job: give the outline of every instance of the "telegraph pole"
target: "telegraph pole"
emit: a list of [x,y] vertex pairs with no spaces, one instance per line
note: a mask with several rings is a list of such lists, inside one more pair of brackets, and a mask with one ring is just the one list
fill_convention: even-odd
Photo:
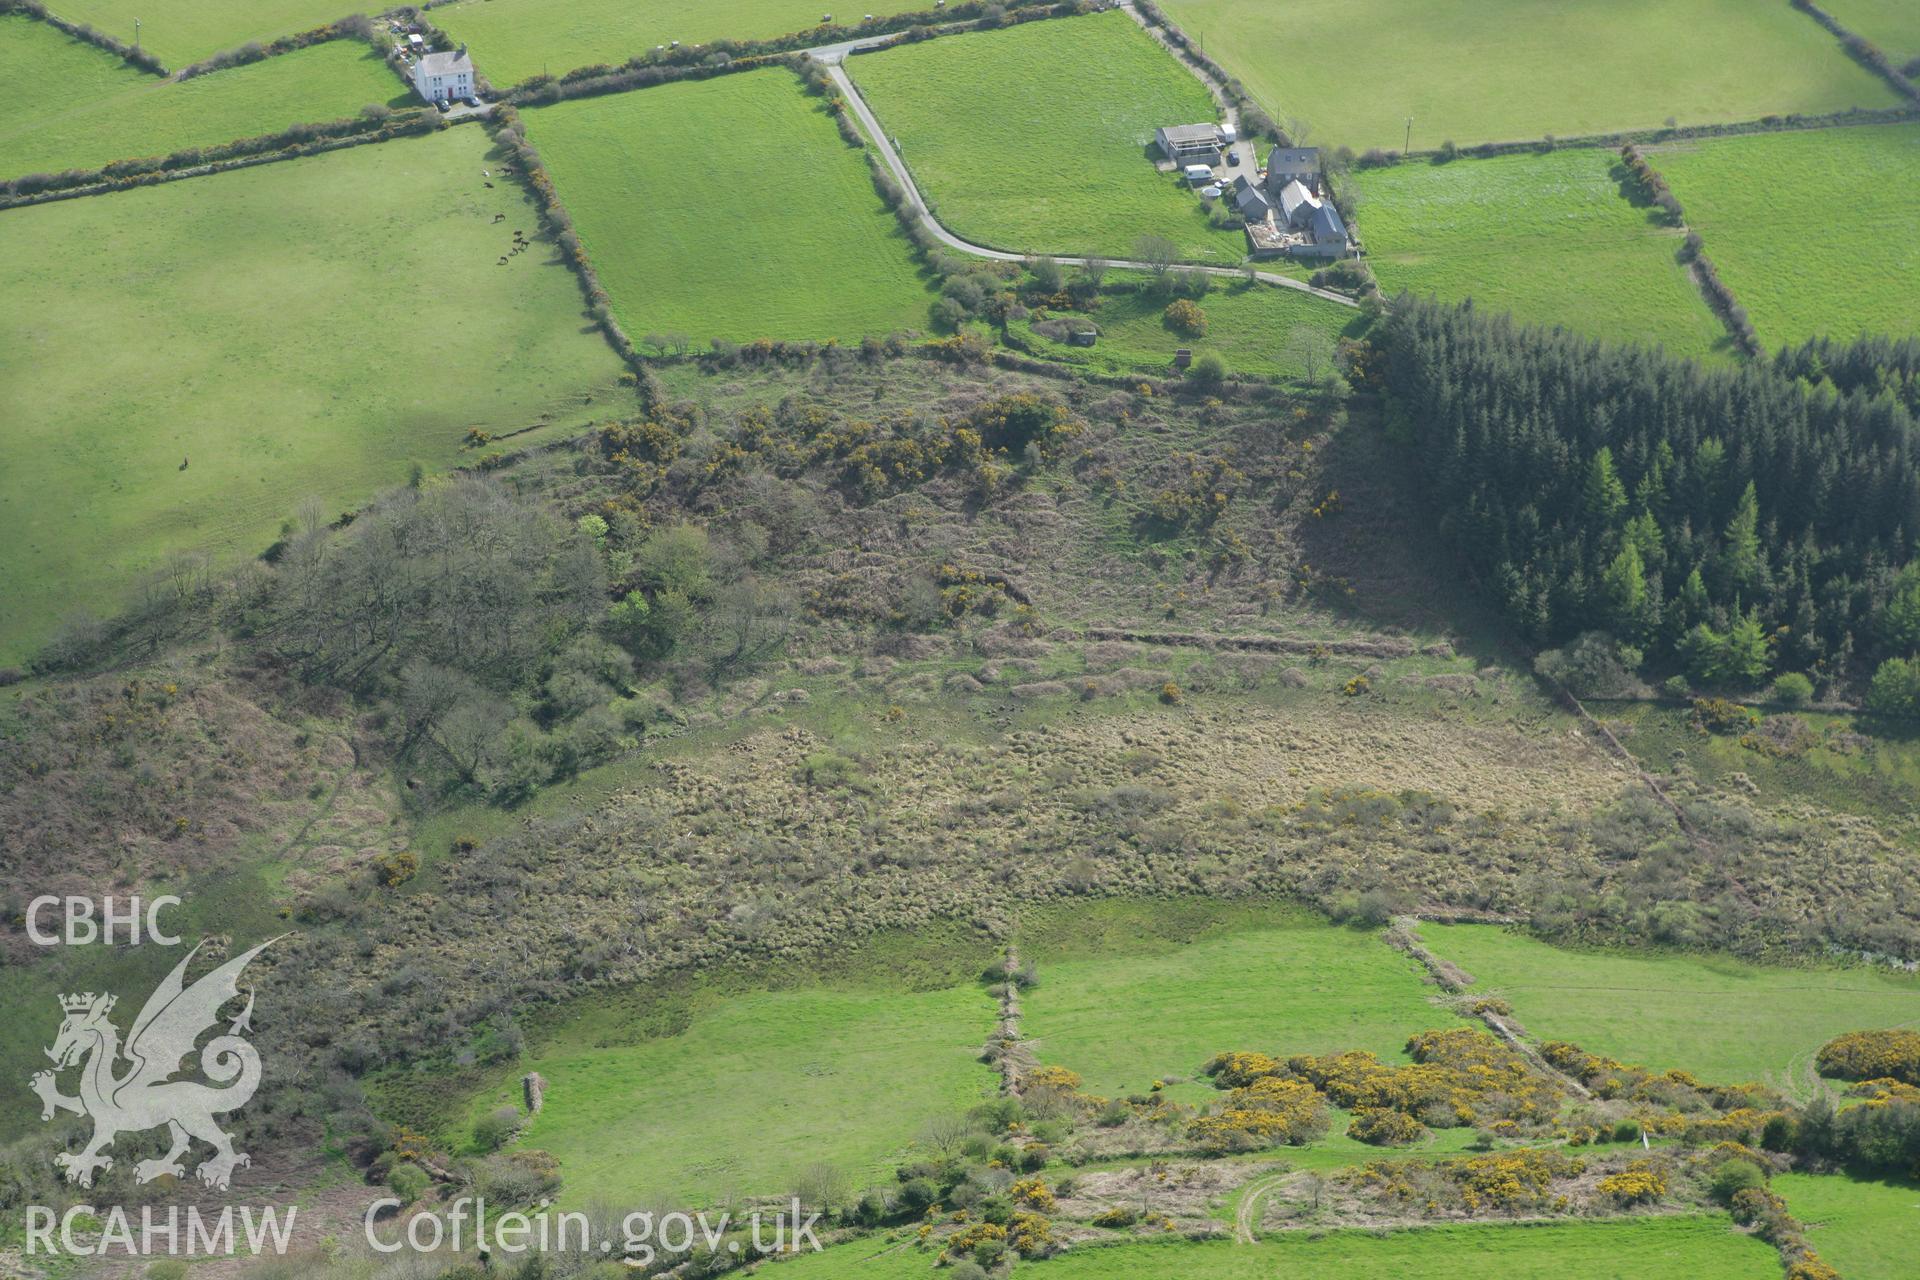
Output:
[[134,48],[137,52],[140,47],[140,38],[141,22],[137,17],[134,19],[135,27],[135,35]]
[[1406,117],[1406,139],[1403,145],[1403,159],[1410,154],[1410,137],[1413,120],[1412,116]]

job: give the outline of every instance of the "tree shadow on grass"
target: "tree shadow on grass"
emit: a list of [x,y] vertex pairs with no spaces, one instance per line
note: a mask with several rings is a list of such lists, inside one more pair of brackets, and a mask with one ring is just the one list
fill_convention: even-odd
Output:
[[1296,536],[1316,579],[1344,582],[1346,588],[1316,592],[1316,601],[1330,612],[1367,628],[1448,634],[1460,650],[1481,661],[1527,666],[1526,647],[1469,579],[1459,560],[1446,548],[1421,499],[1426,467],[1417,447],[1390,441],[1376,407],[1356,400],[1347,424],[1334,434],[1322,454],[1321,486],[1340,494],[1339,510],[1330,517],[1303,519]]

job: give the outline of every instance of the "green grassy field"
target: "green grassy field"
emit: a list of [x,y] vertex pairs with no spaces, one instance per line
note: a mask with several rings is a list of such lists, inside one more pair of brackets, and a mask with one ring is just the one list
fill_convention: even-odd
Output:
[[711,338],[848,339],[928,324],[929,295],[903,233],[874,190],[862,154],[842,143],[820,100],[807,96],[790,72],[774,69],[565,103],[526,112],[528,135],[541,151],[623,325],[637,339],[652,331],[683,331],[703,345]]
[[20,14],[0,14],[0,175],[15,176],[25,171],[13,153],[23,139],[30,139],[45,120],[56,120],[72,112],[85,112],[90,105],[112,96],[160,86],[160,80],[95,47],[70,37],[50,25]]
[[48,7],[70,21],[85,22],[130,44],[135,38],[135,18],[140,19],[139,44],[157,55],[168,68],[177,69],[212,55],[254,41],[263,42],[325,25],[355,11],[355,6],[335,0],[176,0],[164,6],[136,0],[60,0]]
[[[1825,333],[1844,341],[1863,333],[1910,334],[1920,329],[1920,207],[1911,196],[1920,179],[1920,125],[1908,124],[1740,137],[1651,149],[1649,159],[1664,173],[1724,279],[1748,311],[1763,343],[1771,347]],[[1810,206],[1805,217],[1783,211],[1780,175],[1789,175]]]
[[[1219,281],[1199,303],[1209,321],[1204,337],[1188,338],[1166,327],[1163,304],[1144,291],[1109,293],[1091,318],[1102,330],[1095,348],[1075,348],[1059,340],[1032,333],[1029,321],[1020,325],[1036,353],[1095,369],[1165,373],[1177,348],[1217,353],[1234,373],[1301,378],[1327,369],[1341,337],[1357,337],[1366,325],[1357,311],[1280,287]],[[1108,280],[1140,282],[1128,273],[1113,273]]]
[[[1786,4],[1745,0],[1431,0],[1299,0],[1286,6],[1283,21],[1261,0],[1166,0],[1165,10],[1286,124],[1318,145],[1400,149],[1411,117],[1414,148],[1566,136],[1658,127],[1670,117],[1685,125],[1755,119],[1765,115],[1894,105],[1891,89],[1849,59],[1830,35]],[[1345,49],[1350,57],[1300,56],[1303,50]]]
[[1512,1003],[1517,1018],[1535,1038],[1572,1040],[1588,1050],[1658,1069],[1684,1068],[1715,1082],[1762,1081],[1804,1098],[1815,1089],[1812,1056],[1826,1040],[1843,1031],[1920,1023],[1920,977],[1864,968],[1783,968],[1754,966],[1721,956],[1561,949],[1496,927],[1424,925],[1419,930],[1432,952],[1461,966],[1476,979],[1472,993],[1501,995]]
[[560,75],[577,67],[599,63],[620,63],[675,40],[687,44],[772,38],[812,28],[830,11],[840,23],[857,23],[865,12],[883,16],[910,10],[933,8],[933,0],[887,0],[841,9],[812,0],[650,0],[642,6],[630,0],[570,0],[562,6],[547,0],[466,0],[431,11],[433,22],[452,37],[470,44],[478,69],[503,88],[540,74]]
[[1808,1242],[1848,1280],[1909,1280],[1914,1273],[1914,1259],[1920,1256],[1920,1183],[1858,1180],[1842,1176],[1787,1173],[1773,1179],[1773,1189],[1787,1200],[1790,1212],[1806,1226]]
[[852,59],[846,66],[940,220],[962,238],[1011,251],[1129,257],[1142,233],[1173,239],[1185,259],[1231,263],[1244,257],[1244,235],[1211,228],[1199,200],[1174,174],[1157,172],[1149,152],[1156,126],[1211,121],[1218,116],[1204,87],[1123,13],[1111,13],[954,37]]
[[[412,96],[378,56],[359,41],[333,41],[248,65],[172,84],[125,68],[118,60],[42,25],[34,24],[68,47],[44,64],[48,80],[83,71],[82,80],[93,87],[86,94],[38,98],[24,111],[0,116],[0,176],[99,167],[114,160],[164,155],[183,148],[209,145],[271,133],[296,123],[325,121],[353,115],[370,104],[408,105]],[[0,61],[6,58],[5,30],[22,20],[0,20]],[[69,67],[82,53],[95,67]]]
[[[1259,909],[1226,904],[1114,902],[1023,926],[1019,954],[1037,965],[1040,981],[1024,998],[1023,1034],[1037,1043],[1040,1060],[1080,1072],[1089,1091],[1106,1095],[1145,1091],[1157,1077],[1196,1077],[1204,1061],[1221,1051],[1312,1052],[1366,1049],[1399,1061],[1407,1037],[1423,1029],[1454,1023],[1454,1015],[1429,1003],[1418,964],[1386,946],[1375,933],[1333,926],[1318,917],[1281,907]],[[1212,1095],[1205,1081],[1175,1090],[1183,1098]]]
[[[1257,1248],[1221,1240],[1079,1248],[1045,1262],[1045,1274],[1055,1280],[1271,1280],[1346,1280],[1399,1275],[1428,1280],[1477,1280],[1488,1275],[1510,1280],[1775,1280],[1781,1270],[1775,1250],[1757,1239],[1734,1232],[1722,1216],[1556,1224],[1437,1227],[1376,1234],[1362,1231],[1268,1235]],[[861,1240],[816,1254],[801,1255],[780,1264],[780,1280],[904,1280],[932,1275],[933,1254],[891,1242]]]
[[1612,170],[1618,158],[1601,148],[1435,163],[1417,162],[1354,174],[1359,197],[1356,222],[1381,288],[1390,296],[1403,290],[1454,300],[1470,297],[1490,311],[1509,311],[1524,322],[1565,325],[1601,338],[1658,343],[1679,354],[1702,354],[1725,347],[1726,334],[1675,257],[1683,233],[1654,223],[1620,194]]
[[7,211],[0,224],[0,385],[6,388],[0,435],[8,459],[0,474],[0,661],[21,657],[69,611],[111,612],[134,577],[176,548],[257,553],[309,494],[334,511],[405,481],[413,461],[433,469],[472,461],[460,442],[470,425],[498,433],[583,422],[633,403],[616,385],[621,366],[598,335],[585,329],[576,282],[546,246],[497,267],[514,226],[535,227],[531,203],[507,183],[482,187],[490,142],[478,127],[107,195]]
[[1850,30],[1880,46],[1897,66],[1920,54],[1920,7],[1907,0],[1832,0],[1822,5]]
[[[998,1078],[978,1057],[993,1028],[997,1005],[974,980],[919,990],[888,962],[912,966],[912,940],[882,940],[847,982],[773,990],[736,990],[711,982],[672,992],[669,1007],[644,995],[629,1009],[589,998],[565,1022],[538,1037],[537,1047],[495,1087],[472,1099],[470,1120],[518,1099],[520,1074],[537,1069],[549,1083],[546,1105],[518,1140],[559,1157],[569,1203],[645,1203],[648,1196],[702,1204],[735,1195],[778,1195],[792,1188],[794,1175],[814,1163],[834,1164],[864,1185],[881,1179],[928,1120],[959,1114],[993,1095]],[[977,973],[993,958],[990,943],[965,968]]]

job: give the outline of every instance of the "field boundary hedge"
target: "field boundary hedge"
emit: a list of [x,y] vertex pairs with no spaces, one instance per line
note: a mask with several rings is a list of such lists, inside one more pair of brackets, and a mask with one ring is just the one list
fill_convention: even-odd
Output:
[[[1759,358],[1763,354],[1760,342],[1746,310],[1720,275],[1717,266],[1705,251],[1702,237],[1688,227],[1680,256],[1711,309],[1722,322],[1737,347],[1749,358]],[[1663,175],[1648,162],[1634,144],[1628,143],[1621,148],[1620,154],[1632,182],[1652,204],[1660,208],[1674,225],[1686,227],[1684,208],[1672,192]]]
[[357,39],[363,41],[399,75],[399,69],[379,39],[372,20],[361,14],[351,14],[326,24],[279,38],[265,44],[253,41],[213,54],[174,73],[172,79],[183,81],[221,70],[254,63],[339,39]]
[[1264,136],[1277,145],[1290,146],[1293,140],[1247,91],[1242,83],[1214,59],[1152,0],[1137,0],[1132,9],[1151,27],[1157,29],[1174,48],[1178,57],[1190,64],[1190,69],[1211,83],[1232,105],[1244,130]]
[[[971,29],[997,9],[1004,17],[993,25],[1027,20],[1026,9],[1068,9],[1077,12],[1093,12],[1093,0],[966,0],[945,8],[910,11],[876,18],[855,26],[823,23],[817,27],[756,40],[722,40],[638,52],[619,64],[601,63],[583,65],[557,76],[535,75],[510,86],[506,93],[513,96],[549,83],[599,79],[646,68],[724,66],[730,61],[804,52],[812,48],[928,28],[931,34],[945,34],[947,29]],[[421,6],[401,8],[392,12],[414,15],[410,20],[431,26],[423,12],[454,0],[429,0]]]
[[156,56],[145,50],[136,48],[86,23],[69,21],[50,12],[37,0],[0,0],[0,14],[19,13],[46,23],[77,39],[120,57],[131,66],[157,76],[166,77],[168,71]]
[[1628,144],[1649,145],[1677,141],[1905,123],[1920,119],[1920,102],[1913,105],[1871,109],[1855,108],[1817,115],[1797,113],[1764,116],[1753,120],[1708,124],[1675,126],[1566,137],[1547,135],[1537,139],[1479,143],[1463,147],[1421,149],[1400,153],[1375,148],[1354,158],[1356,168],[1375,168],[1407,163],[1448,163],[1458,159],[1480,159],[1531,153],[1546,153],[1565,148],[1617,148]]
[[[502,94],[501,101],[518,106],[541,106],[574,99],[655,87],[662,84],[705,79],[783,64],[806,78],[807,52],[813,44],[792,48],[770,48],[712,61],[667,61],[638,56],[621,65],[595,64],[575,69],[557,77],[535,76],[519,83]],[[968,33],[984,29],[980,22],[949,22],[941,26],[908,28],[886,43],[852,51],[858,53],[878,52],[943,36]],[[1006,26],[1043,19],[1077,16],[1092,11],[1083,0],[1028,0],[1028,7],[1008,16]]]
[[1840,40],[1847,53],[1858,63],[1884,81],[1899,95],[1915,102],[1920,102],[1920,86],[1906,76],[1876,44],[1848,28],[1814,0],[1789,0],[1793,7],[1808,15],[1823,28]]
[[202,148],[187,148],[162,156],[118,160],[96,169],[29,174],[0,182],[0,210],[100,194],[211,174],[435,131],[454,124],[430,109],[380,116],[364,114],[329,122],[297,124],[279,132]]
[[612,313],[610,295],[605,291],[574,227],[572,216],[564,205],[537,149],[527,141],[519,113],[511,103],[502,103],[487,121],[490,136],[517,164],[526,187],[535,202],[541,224],[552,237],[573,270],[590,315],[617,356],[628,366],[640,395],[643,413],[651,414],[657,405],[657,389],[644,357]]
[[782,65],[797,70],[804,57],[799,54],[784,53],[749,56],[711,65],[665,66],[652,64],[601,71],[598,67],[581,69],[596,74],[584,75],[569,74],[559,78],[536,77],[505,92],[499,100],[507,106],[544,106],[571,100],[645,89],[671,83],[705,80]]

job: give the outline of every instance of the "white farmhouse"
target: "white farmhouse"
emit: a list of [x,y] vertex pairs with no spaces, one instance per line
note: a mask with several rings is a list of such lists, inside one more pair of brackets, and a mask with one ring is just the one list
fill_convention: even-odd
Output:
[[466,47],[463,43],[457,51],[428,53],[420,57],[413,67],[413,84],[424,99],[431,102],[466,99],[475,94],[475,72]]

